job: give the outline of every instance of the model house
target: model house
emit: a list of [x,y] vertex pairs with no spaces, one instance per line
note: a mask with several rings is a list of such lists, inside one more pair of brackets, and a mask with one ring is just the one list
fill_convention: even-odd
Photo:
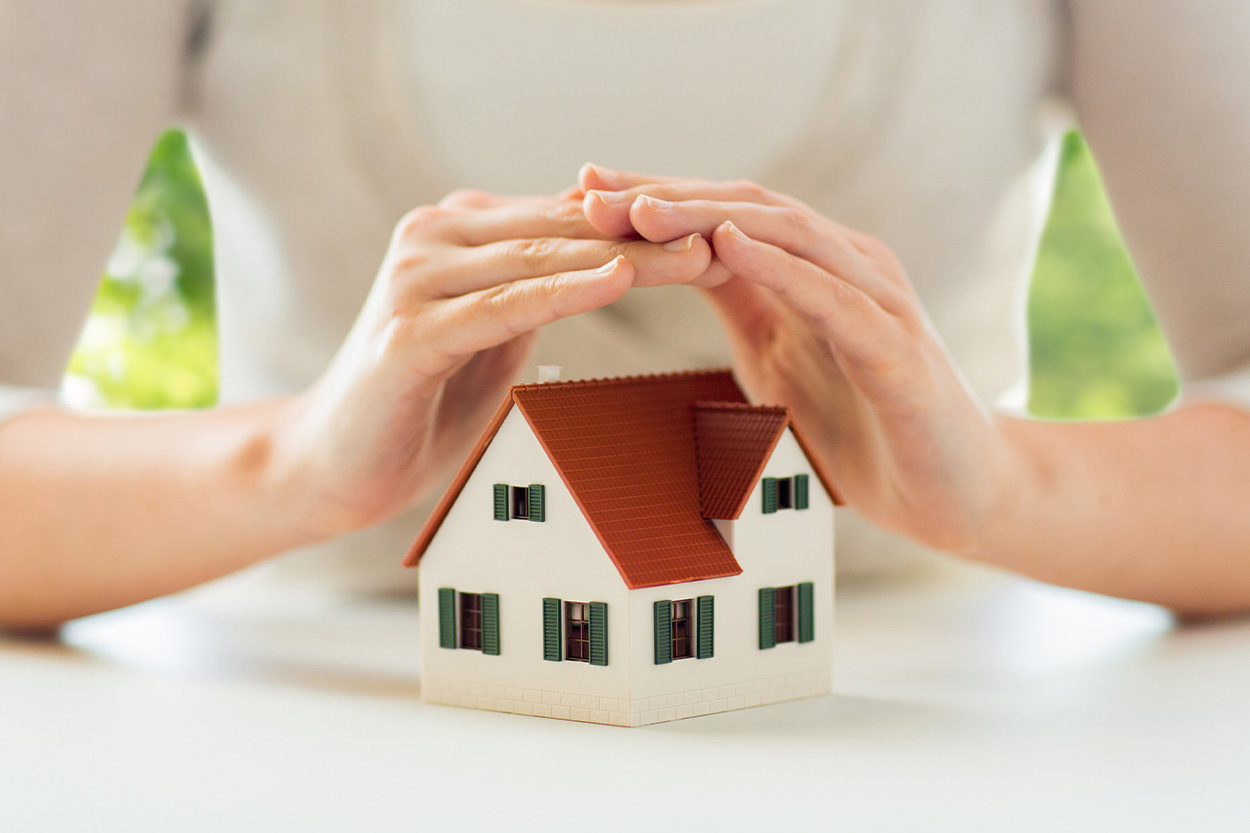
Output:
[[830,692],[832,665],[834,492],[809,455],[787,408],[749,405],[727,371],[513,386],[405,560],[421,567],[422,689],[426,701],[586,721],[634,726]]

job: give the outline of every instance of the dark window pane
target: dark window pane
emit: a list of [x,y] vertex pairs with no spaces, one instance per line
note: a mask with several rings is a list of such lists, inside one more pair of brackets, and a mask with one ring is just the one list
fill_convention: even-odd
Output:
[[460,598],[461,648],[480,650],[482,646],[482,627],[481,594],[461,593]]
[[515,486],[511,488],[512,498],[512,517],[519,519],[527,519],[529,516],[529,491],[527,487],[517,487]]
[[787,509],[793,507],[793,499],[792,478],[779,478],[777,481],[777,509]]
[[672,630],[672,659],[689,658],[693,656],[693,632],[691,616],[691,600],[673,601]]
[[794,610],[794,586],[775,588],[774,596],[775,602],[775,641],[778,643],[794,641],[794,630],[793,626]]
[[566,620],[566,658],[570,660],[589,662],[589,632],[588,607],[587,603],[571,602],[566,602],[565,608]]

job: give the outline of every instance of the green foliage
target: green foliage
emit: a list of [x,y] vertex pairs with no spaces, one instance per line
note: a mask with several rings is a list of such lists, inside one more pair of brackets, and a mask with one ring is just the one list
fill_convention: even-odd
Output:
[[[156,409],[208,407],[215,402],[218,380],[211,231],[205,197],[184,134],[170,130],[158,140],[78,348],[70,364],[66,390],[77,404],[101,407]],[[1030,291],[1031,386],[1030,411],[1041,417],[1078,419],[1119,418],[1159,411],[1176,395],[1177,385],[1169,355],[1119,236],[1092,159],[1080,137],[1073,132],[1064,140],[1051,213],[1043,237]]]
[[169,130],[157,141],[131,207],[121,237],[104,275],[90,316],[67,370],[66,397],[77,406],[145,409],[209,407],[216,402],[218,377],[211,225],[200,178],[183,133]]
[[1123,418],[1158,412],[1175,397],[1178,387],[1170,356],[1120,236],[1091,155],[1081,137],[1073,131],[1064,138],[1050,217],[1044,232],[1030,290],[1028,317],[1030,340],[1030,412],[1041,417],[1075,419]]

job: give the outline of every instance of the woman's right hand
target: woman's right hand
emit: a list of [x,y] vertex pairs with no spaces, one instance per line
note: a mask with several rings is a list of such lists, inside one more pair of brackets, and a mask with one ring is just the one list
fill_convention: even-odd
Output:
[[331,365],[312,387],[279,410],[268,444],[266,470],[303,504],[291,508],[305,519],[313,536],[323,537],[379,523],[411,506],[463,455],[528,357],[536,330],[548,323],[609,305],[632,287],[687,283],[702,275],[711,260],[710,246],[697,234],[666,244],[606,238],[586,221],[578,194],[539,198],[502,198],[480,192],[463,191],[409,213],[399,222],[365,305]]

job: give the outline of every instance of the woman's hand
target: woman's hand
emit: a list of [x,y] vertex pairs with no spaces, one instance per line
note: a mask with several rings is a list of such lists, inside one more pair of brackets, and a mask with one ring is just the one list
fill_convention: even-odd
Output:
[[994,418],[974,399],[928,320],[897,258],[880,241],[834,222],[796,200],[750,183],[655,178],[587,165],[581,172],[585,216],[600,233],[613,236],[636,234],[657,244],[698,233],[711,240],[715,258],[694,284],[703,286],[728,331],[739,378],[753,400],[789,405],[843,500],[878,524],[943,550],[967,552],[977,549],[988,526],[1001,520],[1020,461]]
[[687,282],[705,272],[711,256],[707,242],[692,234],[667,245],[616,239],[597,231],[585,220],[576,191],[555,197],[507,199],[467,190],[409,213],[398,225],[364,309],[329,369],[313,387],[282,410],[272,452],[279,478],[301,481],[309,504],[295,509],[314,520],[323,535],[377,523],[407,508],[465,453],[527,358],[536,330],[558,319],[596,309],[617,300],[631,287]]

